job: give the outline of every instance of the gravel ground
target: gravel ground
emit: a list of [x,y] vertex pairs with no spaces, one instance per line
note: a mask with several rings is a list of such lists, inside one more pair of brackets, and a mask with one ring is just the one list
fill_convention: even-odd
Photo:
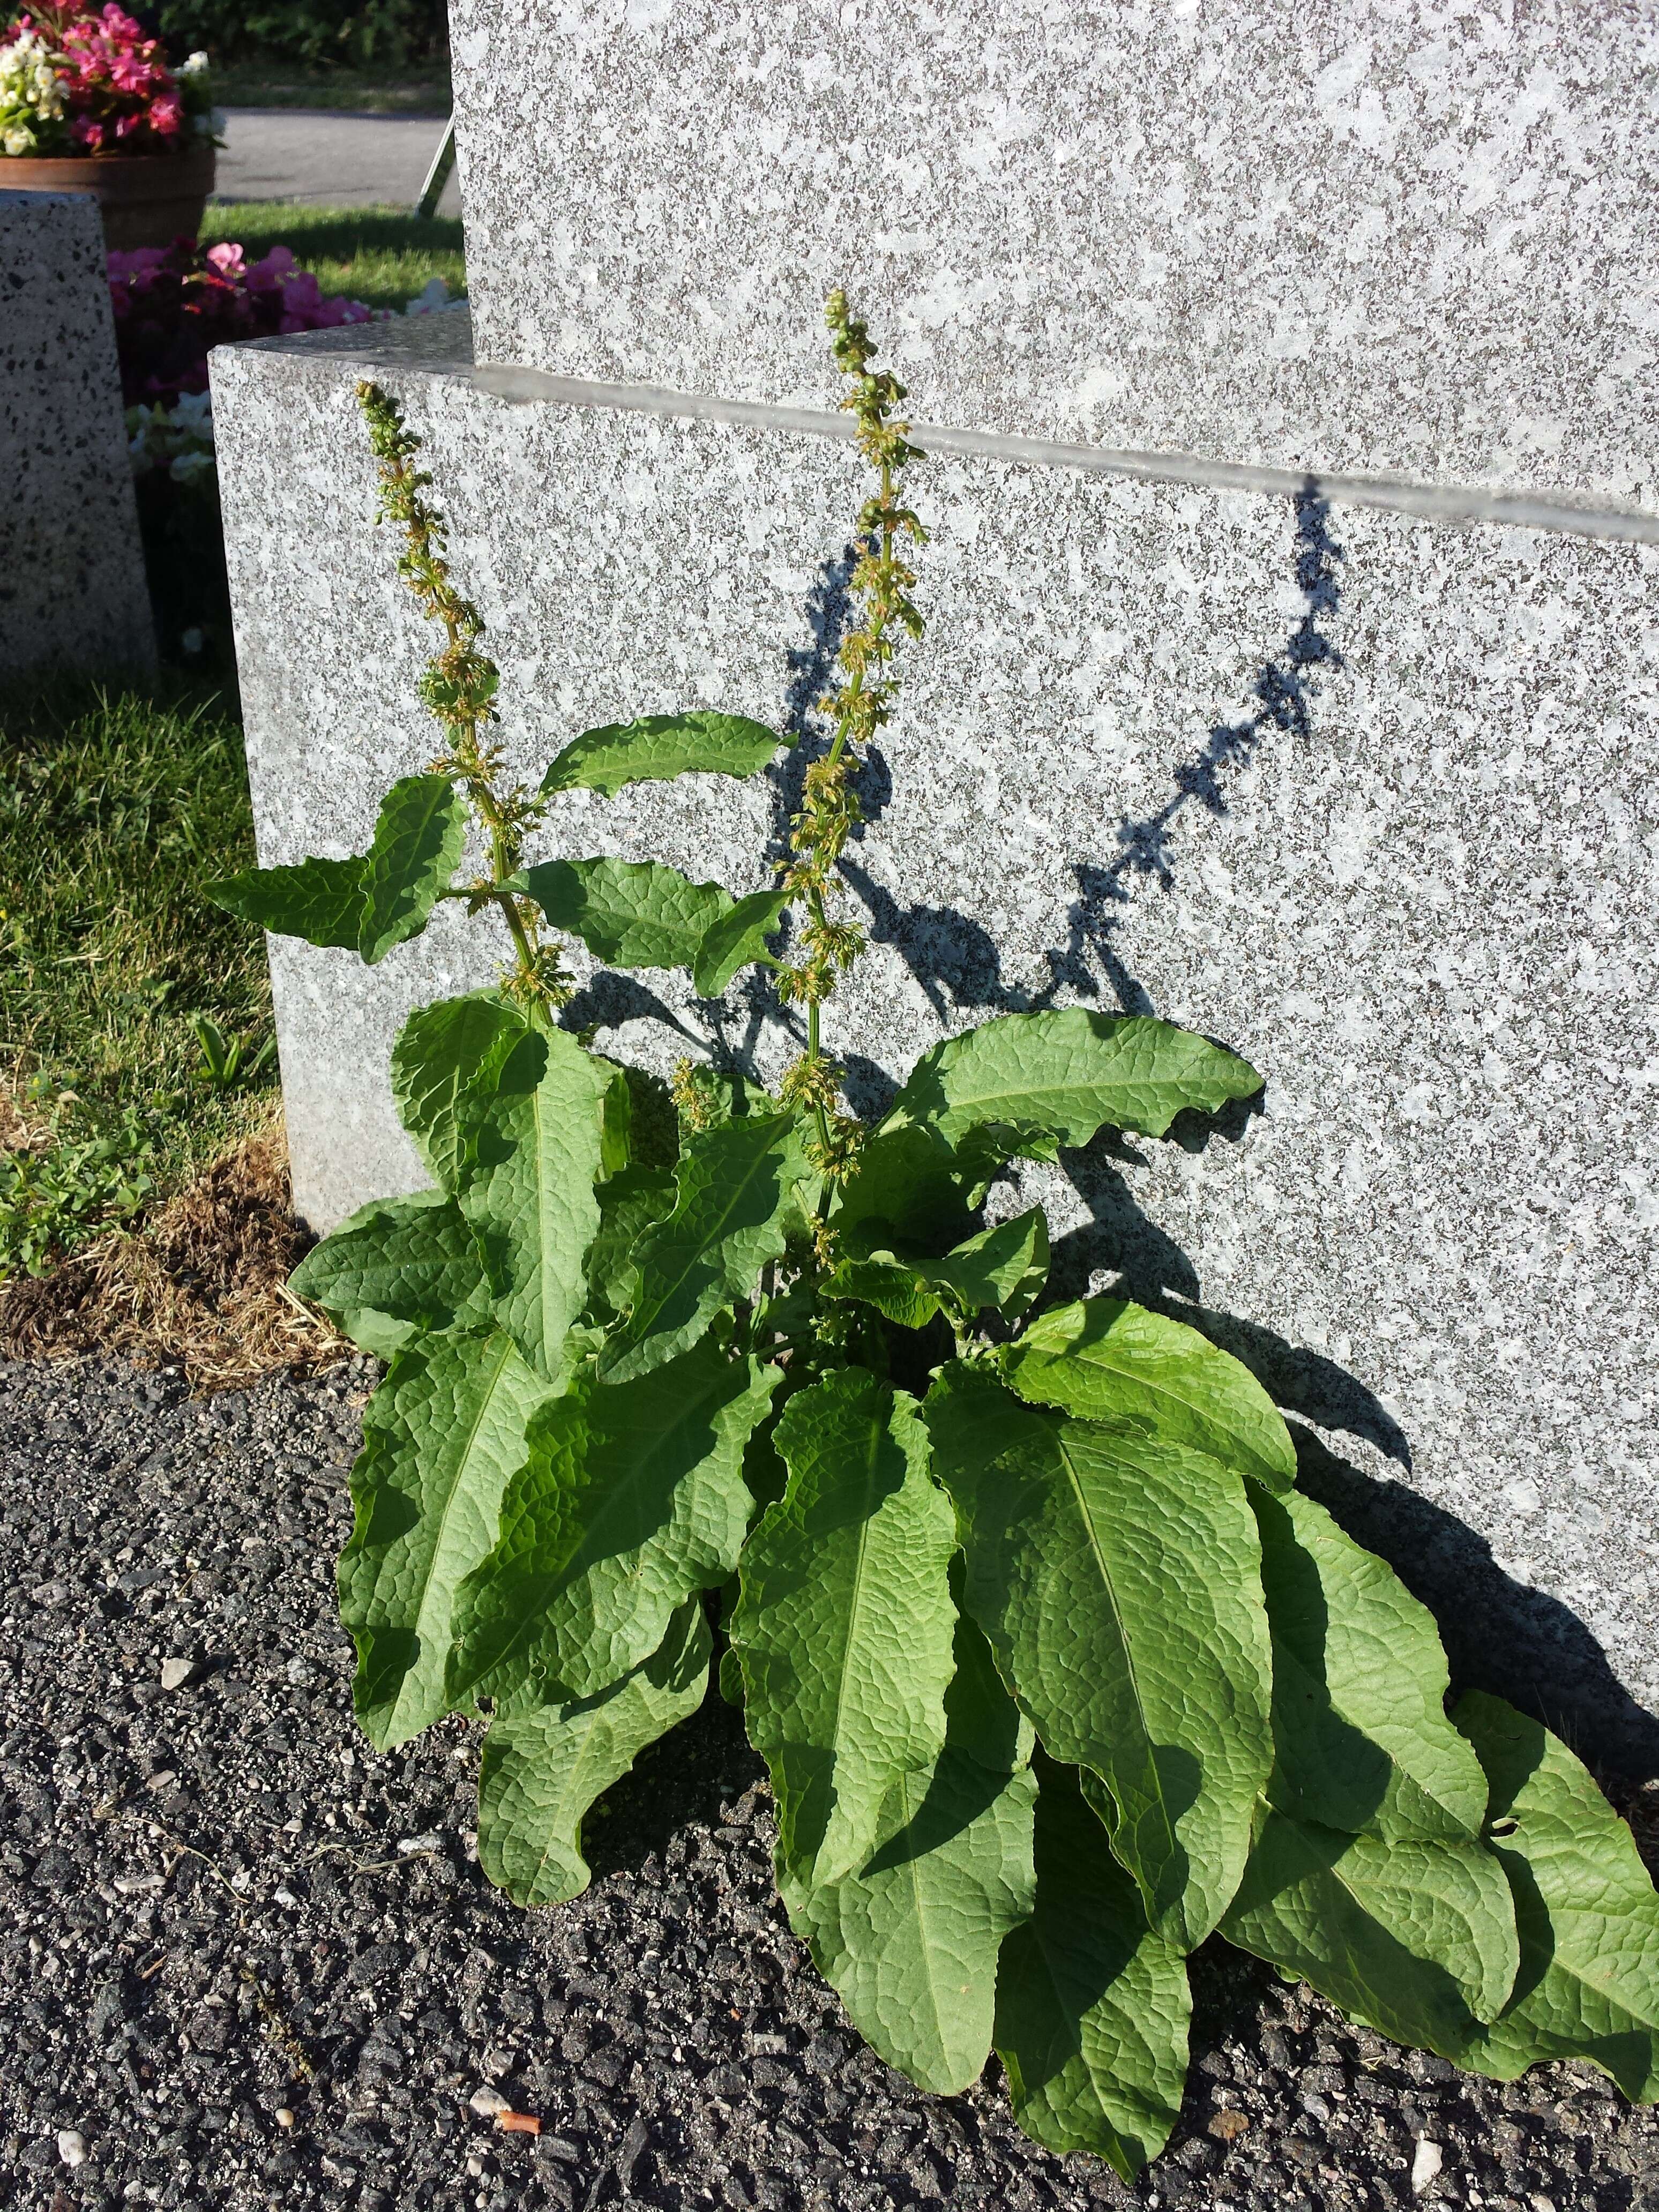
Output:
[[[1200,1954],[1190,2099],[1169,2154],[1132,2193],[1092,2160],[1051,2159],[1014,2130],[994,2075],[965,2098],[930,2100],[862,2051],[773,1899],[769,1808],[757,1764],[719,1700],[646,1760],[589,1828],[597,1880],[574,1905],[524,1916],[488,1888],[473,1858],[475,1729],[457,1721],[386,1759],[355,1736],[331,1583],[368,1370],[190,1403],[176,1379],[91,1364],[0,1370],[0,2203],[62,2212],[97,2206],[355,2208],[780,2208],[1191,2206],[1212,2211],[1457,2203],[1498,2212],[1659,2212],[1659,2114],[1633,2112],[1589,2068],[1546,2069],[1503,2089],[1345,2026],[1324,2005],[1218,1945]],[[487,2109],[499,2100],[543,2120],[540,2137],[499,2131]]]

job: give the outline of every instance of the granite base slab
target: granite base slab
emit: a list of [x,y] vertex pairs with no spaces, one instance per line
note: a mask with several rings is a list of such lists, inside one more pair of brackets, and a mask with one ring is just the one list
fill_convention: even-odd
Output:
[[[1267,1078],[1260,1109],[1176,1142],[1101,1142],[1024,1182],[1050,1207],[1060,1279],[1191,1310],[1262,1374],[1304,1429],[1311,1480],[1381,1516],[1425,1578],[1442,1571],[1474,1665],[1513,1612],[1533,1675],[1633,1760],[1659,1760],[1659,1452],[1654,1386],[1659,1193],[1659,548],[1096,478],[1076,471],[952,457],[917,467],[911,489],[933,534],[918,565],[929,629],[864,786],[868,822],[844,873],[873,948],[825,1023],[858,1107],[872,1111],[929,1042],[1000,1012],[1073,1001],[1162,1013],[1243,1051]],[[362,848],[384,785],[432,753],[414,683],[433,643],[395,574],[352,392],[365,361],[404,398],[449,517],[455,570],[486,613],[510,761],[527,776],[588,725],[684,704],[730,707],[802,732],[769,781],[705,779],[556,802],[544,849],[662,859],[741,892],[768,880],[847,606],[848,522],[861,489],[849,448],[809,434],[496,396],[475,380],[459,316],[405,340],[345,332],[220,352],[214,380],[254,805],[266,863]],[[319,1227],[420,1175],[391,1109],[386,1056],[411,1006],[489,980],[499,950],[452,911],[376,969],[280,940],[272,960],[296,1194]],[[599,1024],[603,1048],[664,1073],[684,1054],[726,1054],[769,1078],[799,1048],[790,1016],[753,980],[711,1009],[676,977],[592,973],[574,1018]]]

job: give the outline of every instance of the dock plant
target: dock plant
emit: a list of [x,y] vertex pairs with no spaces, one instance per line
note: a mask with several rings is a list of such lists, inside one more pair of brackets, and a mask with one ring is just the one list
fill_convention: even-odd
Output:
[[[858,817],[857,767],[893,708],[925,533],[903,489],[918,454],[867,332],[837,292],[827,318],[873,487],[857,519],[856,600],[777,881],[749,896],[613,856],[528,858],[550,796],[689,775],[758,776],[792,740],[740,714],[669,710],[574,735],[532,793],[505,774],[482,617],[456,586],[417,439],[384,390],[358,389],[405,581],[443,636],[421,689],[444,734],[438,757],[386,793],[368,851],[238,875],[214,896],[249,921],[378,963],[448,900],[503,926],[512,957],[496,986],[419,1008],[392,1051],[392,1088],[433,1187],[365,1206],[309,1255],[293,1285],[387,1367],[368,1405],[339,1583],[362,1729],[385,1749],[454,1712],[483,1715],[477,1853],[489,1875],[526,1906],[553,1906],[584,1888],[583,1816],[647,1746],[699,1710],[716,1675],[771,1773],[779,1887],[790,1918],[868,2043],[927,2091],[962,2091],[997,2052],[1020,2125],[1054,2150],[1097,2153],[1127,2177],[1166,2142],[1188,2070],[1189,1954],[1218,1931],[1390,2037],[1505,2080],[1540,2059],[1589,2058],[1635,2099],[1659,2096],[1659,1903],[1626,1828],[1575,1755],[1538,1723],[1485,1693],[1449,1705],[1449,1668],[1433,1619],[1298,1483],[1293,1437],[1255,1376],[1191,1326],[1113,1294],[1052,1304],[1043,1212],[1008,1212],[1008,1168],[1118,1130],[1152,1138],[1261,1091],[1263,1078],[1233,1050],[1161,1020],[1073,1007],[1002,1016],[923,1050],[879,1121],[850,1112],[819,1014],[864,948],[836,865]],[[684,970],[708,1001],[758,963],[805,1034],[774,1096],[734,1069],[682,1066],[676,1131],[638,1079],[569,1026],[572,940],[610,968]]]

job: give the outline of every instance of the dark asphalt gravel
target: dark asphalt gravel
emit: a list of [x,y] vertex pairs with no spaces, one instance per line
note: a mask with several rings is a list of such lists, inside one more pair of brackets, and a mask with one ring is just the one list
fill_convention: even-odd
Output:
[[[0,2203],[55,2212],[123,2204],[404,2212],[404,2208],[777,2208],[1189,2206],[1215,2212],[1459,2203],[1494,2212],[1659,2212],[1659,2116],[1632,2112],[1590,2069],[1550,2069],[1499,2089],[1344,2026],[1317,2001],[1216,1945],[1196,1961],[1199,2014],[1189,2101],[1170,2153],[1132,2194],[1092,2161],[1050,2159],[1015,2131],[994,2078],[953,2101],[925,2097],[863,2051],[783,1922],[769,1880],[769,1811],[757,1764],[719,1700],[645,1761],[591,1827],[597,1880],[576,1905],[526,1917],[489,1890],[471,1856],[476,1729],[456,1721],[392,1758],[375,1758],[354,1734],[331,1583],[367,1370],[189,1403],[176,1379],[92,1363],[0,1370]],[[489,2091],[544,2121],[541,2137],[501,2134],[470,2100]],[[194,1662],[183,1687],[161,1686],[167,1660]]]

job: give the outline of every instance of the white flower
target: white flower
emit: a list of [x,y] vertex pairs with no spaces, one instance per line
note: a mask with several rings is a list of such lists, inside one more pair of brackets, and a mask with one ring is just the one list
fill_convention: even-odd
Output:
[[169,473],[173,480],[180,483],[188,483],[206,471],[211,471],[216,465],[214,454],[210,452],[197,450],[180,453],[172,460]]
[[210,68],[209,56],[205,51],[199,50],[191,53],[182,64],[179,73],[182,76],[195,76],[206,75]]
[[434,276],[419,295],[407,304],[405,313],[410,316],[422,315],[447,307],[452,296],[446,281],[440,276]]
[[212,399],[210,391],[199,393],[180,395],[172,412],[171,420],[175,427],[198,435],[204,434],[211,443],[213,430]]

